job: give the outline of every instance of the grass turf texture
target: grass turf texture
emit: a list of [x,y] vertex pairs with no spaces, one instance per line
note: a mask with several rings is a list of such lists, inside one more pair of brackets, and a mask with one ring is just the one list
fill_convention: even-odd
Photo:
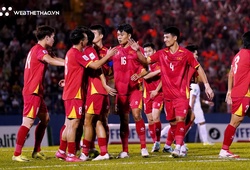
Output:
[[[121,145],[109,145],[109,152],[114,158],[110,160],[100,161],[90,161],[73,163],[60,160],[56,159],[54,156],[59,146],[47,147],[42,147],[42,151],[45,153],[48,158],[47,160],[43,160],[33,159],[31,156],[32,152],[32,148],[28,147],[24,147],[23,151],[23,155],[30,159],[30,162],[16,162],[11,159],[13,154],[14,148],[0,148],[0,169],[38,169],[45,170],[43,169],[54,170],[67,170],[80,169],[95,170],[99,169],[104,170],[114,170],[112,169],[121,170],[130,170],[159,170],[163,169],[172,170],[170,169],[179,170],[221,170],[219,169],[228,170],[245,170],[250,168],[250,143],[233,143],[231,149],[235,154],[239,154],[241,158],[237,159],[225,159],[217,158],[221,147],[221,143],[217,143],[212,146],[204,146],[200,143],[188,143],[187,147],[189,147],[188,156],[184,158],[175,158],[169,157],[170,154],[161,152],[155,153],[150,153],[150,158],[142,158],[140,154],[140,145],[136,144],[129,144],[129,150],[130,158],[122,159],[117,159],[115,158],[121,150]],[[149,153],[151,151],[152,143],[147,145]],[[161,144],[161,148],[164,146]]]

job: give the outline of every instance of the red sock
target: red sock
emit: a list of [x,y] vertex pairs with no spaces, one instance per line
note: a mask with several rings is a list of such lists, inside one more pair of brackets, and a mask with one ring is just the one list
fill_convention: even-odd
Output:
[[40,122],[39,123],[36,128],[35,133],[35,141],[34,152],[40,152],[41,150],[41,143],[45,133],[45,131],[47,127],[47,125],[45,125]]
[[161,130],[162,126],[161,128],[161,122],[159,121],[160,122],[155,122],[155,129],[156,141],[159,142],[160,140],[161,134]]
[[90,149],[94,149],[95,147],[96,133],[94,133],[90,144]]
[[21,155],[23,146],[25,142],[26,138],[27,135],[30,129],[25,126],[20,126],[19,130],[17,134],[16,147],[15,146],[14,156],[18,156]]
[[185,122],[177,122],[177,126],[175,136],[176,145],[181,145],[183,142],[185,135]]
[[107,152],[107,147],[106,138],[98,138],[98,143],[100,150],[100,155],[102,156],[106,154]]
[[83,144],[82,151],[87,157],[89,155],[90,143],[92,142],[84,139],[83,140]]
[[148,127],[150,135],[154,143],[156,140],[155,128],[155,124],[149,124]]
[[168,135],[166,140],[166,144],[169,146],[171,146],[175,138],[176,126],[177,125],[171,125],[169,131],[168,130]]
[[135,121],[136,127],[136,129],[138,136],[140,140],[141,145],[141,149],[144,148],[146,148],[146,139],[145,128],[145,124],[143,119],[140,120],[136,122]]
[[229,150],[229,148],[231,145],[233,141],[236,129],[236,128],[229,124],[228,124],[227,128],[225,130],[224,134],[224,138],[223,142],[222,149],[227,150]]
[[74,146],[76,146],[75,142],[68,142],[68,154],[74,154],[75,156],[76,151],[76,147]]
[[59,149],[65,152],[66,152],[67,145],[67,141],[65,141],[61,139],[60,140],[60,144]]
[[64,130],[66,127],[66,125],[63,125],[60,130],[60,141],[62,138],[62,134]]
[[128,124],[124,126],[124,125],[121,124],[120,127],[120,136],[122,144],[123,152],[128,152],[128,144],[129,130],[129,126]]

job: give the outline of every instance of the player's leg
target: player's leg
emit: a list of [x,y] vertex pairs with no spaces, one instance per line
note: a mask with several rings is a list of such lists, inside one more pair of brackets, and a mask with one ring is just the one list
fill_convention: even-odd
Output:
[[188,109],[189,103],[188,99],[175,99],[173,102],[173,107],[175,108],[176,122],[176,126],[175,139],[176,145],[174,151],[172,152],[172,156],[175,157],[179,157],[181,156],[180,153],[181,146],[184,144],[184,138],[186,133],[185,128],[185,121]]
[[120,135],[122,146],[122,150],[117,157],[118,158],[127,158],[129,157],[128,152],[128,146],[129,128],[129,105],[128,98],[127,96],[123,96],[117,95],[116,98],[117,115],[118,114],[120,118]]
[[47,159],[45,155],[41,152],[41,143],[43,139],[47,126],[49,122],[49,116],[47,108],[44,101],[42,99],[40,105],[40,107],[37,116],[40,120],[37,126],[36,125],[35,136],[35,142],[34,149],[32,155],[33,158],[36,158],[45,160]]
[[243,98],[232,98],[232,113],[230,122],[226,128],[224,134],[224,138],[222,148],[219,154],[219,157],[222,158],[239,158],[239,156],[234,154],[229,150],[231,145],[233,141],[233,138],[235,134],[236,129],[240,124],[243,120],[245,115],[247,114],[249,109],[250,99],[249,97],[245,97]]
[[60,159],[65,160],[67,156],[66,154],[67,144],[67,136],[66,125],[68,124],[69,118],[68,120],[66,115],[65,120],[65,122],[60,131],[60,143],[59,148],[55,155],[56,158]]
[[23,97],[24,101],[23,118],[22,123],[18,131],[17,136],[16,145],[13,157],[12,156],[12,160],[16,161],[23,162],[29,161],[26,157],[21,155],[22,153],[22,149],[24,145],[26,138],[27,135],[29,131],[33,124],[36,117],[36,110],[39,108],[41,100],[40,97],[33,95],[28,95],[30,96],[25,96]]

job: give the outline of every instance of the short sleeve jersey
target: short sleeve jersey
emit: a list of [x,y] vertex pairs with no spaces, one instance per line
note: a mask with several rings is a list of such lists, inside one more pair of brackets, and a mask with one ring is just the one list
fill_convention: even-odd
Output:
[[[115,87],[119,95],[129,95],[132,91],[137,89],[140,90],[141,88],[141,83],[138,79],[138,81],[133,81],[131,80],[131,76],[136,73],[140,73],[143,67],[138,59],[137,53],[130,46],[125,48],[121,46],[117,47],[118,52],[112,57],[113,61],[114,79],[115,83]],[[142,48],[139,49],[143,52]]]
[[[157,75],[148,79],[143,79],[144,91],[144,97],[146,98],[147,93],[149,93],[151,91],[155,90],[159,84],[161,80],[160,74]],[[153,63],[148,66],[149,67],[149,71],[152,72],[159,70],[160,70],[160,67],[158,62],[154,63]]]
[[65,86],[63,92],[63,100],[74,99],[83,99],[84,92],[83,87],[83,79],[85,72],[85,71],[88,66],[92,61],[88,56],[83,55],[83,53],[77,49],[72,47],[67,53],[65,59],[65,70],[64,74],[65,80]]
[[28,54],[26,61],[24,73],[24,87],[22,93],[24,95],[37,94],[35,95],[43,96],[43,92],[44,88],[43,85],[43,81],[45,73],[47,67],[47,63],[43,61],[43,56],[49,53],[48,52],[44,47],[43,48],[40,44],[36,44],[36,45],[32,47]]
[[250,50],[246,49],[241,49],[235,56],[233,59],[232,65],[231,66],[233,73],[233,86],[231,94],[231,97],[241,97],[246,96],[250,97]]
[[[88,70],[88,95],[98,94],[102,94],[107,95],[107,93],[105,89],[102,84],[100,77],[101,73],[102,75],[102,69],[94,70],[90,68]],[[84,52],[84,56],[86,56],[92,60],[94,62],[98,60],[99,60],[98,54],[97,54],[95,49],[91,46],[88,46],[84,49],[83,54]]]
[[178,47],[180,48],[173,54],[170,52],[168,48],[162,49],[155,53],[149,58],[151,61],[153,63],[158,61],[160,65],[161,69],[161,71],[162,87],[165,99],[170,100],[178,98],[182,98],[187,99],[189,98],[189,93],[190,89],[189,89],[191,77],[190,74],[194,72],[193,70],[197,68],[200,65],[196,59],[194,58],[193,53],[182,47]]
[[[107,54],[108,48],[107,48],[103,46],[103,47],[98,50],[98,51],[100,58],[102,58]],[[110,71],[109,67],[110,68],[107,62],[102,66],[102,69],[105,76],[109,74],[109,69]]]

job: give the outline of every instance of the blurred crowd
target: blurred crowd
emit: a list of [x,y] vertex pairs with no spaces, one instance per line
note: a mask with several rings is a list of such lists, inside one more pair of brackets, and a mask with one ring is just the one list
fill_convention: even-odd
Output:
[[[227,76],[232,58],[238,51],[241,46],[241,35],[250,29],[250,0],[156,0],[152,1],[144,0],[93,0],[89,1],[85,0],[72,1],[68,0],[49,0],[41,2],[37,2],[34,0],[11,0],[2,6],[11,6],[17,10],[55,10],[60,11],[60,16],[21,16],[13,15],[1,17],[0,28],[0,114],[20,114],[22,110],[22,97],[21,92],[23,84],[23,73],[25,60],[29,49],[37,42],[33,34],[37,25],[46,24],[52,26],[56,29],[56,36],[54,47],[52,50],[57,56],[64,58],[65,53],[71,45],[68,38],[70,31],[78,25],[90,26],[92,24],[102,24],[106,29],[108,33],[105,40],[106,47],[117,45],[116,34],[116,27],[121,23],[125,22],[131,24],[134,29],[134,38],[141,46],[146,42],[153,42],[158,49],[164,48],[163,35],[163,28],[169,26],[177,26],[181,31],[181,38],[179,43],[183,46],[190,44],[197,44],[199,47],[199,60],[206,72],[210,83],[216,94],[214,100],[215,106],[209,112],[230,112],[224,101],[227,88]],[[46,76],[46,83],[45,100],[51,114],[64,114],[63,109],[63,104],[61,98],[62,90],[58,85],[59,80],[63,78],[63,69],[59,67],[49,67]]]

